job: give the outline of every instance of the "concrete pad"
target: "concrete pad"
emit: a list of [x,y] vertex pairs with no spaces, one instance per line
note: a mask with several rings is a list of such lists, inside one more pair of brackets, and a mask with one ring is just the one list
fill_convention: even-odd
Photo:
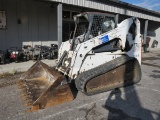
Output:
[[0,106],[1,110],[0,111],[0,118],[3,120],[26,120],[24,119],[31,120],[160,120],[160,69],[153,64],[159,65],[160,61],[160,51],[154,51],[152,52],[143,54],[143,58],[145,57],[150,59],[146,59],[142,62],[154,65],[152,66],[142,64],[142,80],[138,84],[119,89],[121,91],[115,94],[114,91],[105,92],[103,93],[91,96],[87,96],[78,91],[77,97],[73,101],[56,106],[30,113],[26,113],[25,110],[28,109],[24,106],[19,97],[20,92],[17,89],[17,85],[12,85],[5,87],[0,88],[0,94],[1,92],[0,99],[1,103]]
[[[0,65],[0,74],[9,73],[14,74],[18,72],[23,72],[28,70],[32,65],[36,63],[36,61],[33,61],[31,60],[26,62],[14,63],[15,62],[8,64]],[[56,60],[48,60],[46,59],[41,61],[43,62],[49,66],[52,67],[56,65]]]

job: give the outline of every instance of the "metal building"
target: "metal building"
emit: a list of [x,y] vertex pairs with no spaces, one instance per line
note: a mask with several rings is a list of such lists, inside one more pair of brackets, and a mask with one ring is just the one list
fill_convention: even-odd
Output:
[[[22,45],[30,45],[34,47],[34,45],[46,45],[50,46],[53,43],[61,44],[61,42],[66,40],[69,38],[70,34],[74,29],[74,25],[73,16],[76,14],[87,11],[105,12],[110,13],[116,15],[117,21],[120,22],[125,19],[131,16],[134,16],[139,18],[141,22],[141,33],[144,37],[144,45],[147,41],[146,39],[148,35],[151,39],[149,45],[151,47],[160,47],[160,13],[139,7],[126,3],[115,0],[0,0],[0,50],[4,50],[8,49],[12,47],[16,47],[20,49]],[[155,40],[159,42],[159,44],[155,46],[153,44]]]

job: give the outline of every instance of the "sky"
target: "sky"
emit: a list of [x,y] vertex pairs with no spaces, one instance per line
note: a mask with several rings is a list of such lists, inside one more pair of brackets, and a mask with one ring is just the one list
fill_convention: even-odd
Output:
[[153,10],[157,11],[155,10],[160,10],[160,0],[121,0],[121,1],[129,3],[135,5],[148,9]]

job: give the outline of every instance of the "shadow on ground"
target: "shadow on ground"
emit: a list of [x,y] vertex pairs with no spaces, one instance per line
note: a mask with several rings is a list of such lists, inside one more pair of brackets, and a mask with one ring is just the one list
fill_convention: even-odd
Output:
[[[149,110],[151,108],[147,108],[141,107],[145,104],[141,103],[140,96],[138,96],[138,92],[134,85],[128,87],[124,87],[123,92],[119,89],[113,90],[110,94],[107,100],[106,101],[105,105],[103,107],[109,111],[109,113],[107,119],[108,120],[160,120],[160,113],[157,113],[153,111]],[[124,79],[127,72],[127,68],[131,66],[126,66],[126,72],[124,74]],[[133,80],[135,77],[132,73],[131,76]]]

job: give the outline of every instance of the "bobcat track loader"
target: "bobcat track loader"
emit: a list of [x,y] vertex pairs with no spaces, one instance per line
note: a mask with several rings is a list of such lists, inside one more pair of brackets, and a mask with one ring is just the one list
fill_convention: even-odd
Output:
[[133,17],[126,19],[116,26],[115,21],[115,16],[106,13],[86,12],[74,16],[75,25],[75,29],[73,37],[67,41],[62,43],[59,51],[58,62],[54,69],[49,67],[45,64],[40,61],[36,62],[20,79],[18,83],[21,90],[24,94],[22,94],[23,100],[27,102],[26,106],[31,106],[28,111],[34,111],[39,109],[43,109],[48,107],[70,101],[74,99],[71,83],[74,83],[77,89],[83,93],[87,95],[92,95],[103,92],[122,87],[131,85],[136,83],[141,80],[141,46],[140,23],[137,18]]

